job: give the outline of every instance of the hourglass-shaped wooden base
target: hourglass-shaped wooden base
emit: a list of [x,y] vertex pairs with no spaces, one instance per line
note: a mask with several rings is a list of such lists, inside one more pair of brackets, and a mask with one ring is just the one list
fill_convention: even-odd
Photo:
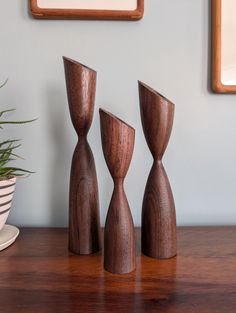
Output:
[[80,137],[74,152],[71,168],[70,185],[69,216],[69,250],[77,254],[89,254],[97,252],[101,249],[100,234],[99,208],[98,205],[98,190],[96,172],[94,158],[90,147],[87,141],[86,137]]
[[166,173],[162,163],[162,158],[167,146],[172,129],[174,114],[174,104],[154,90],[139,81],[140,108],[142,123],[146,140],[154,159],[153,165],[147,181],[143,200],[142,213],[142,233],[141,231],[142,252],[147,255],[154,258],[170,258],[176,255],[176,219],[175,206],[170,184]]
[[104,267],[107,271],[118,274],[123,274],[131,272],[135,269],[136,265],[135,241],[134,226],[132,217],[128,202],[124,191],[123,184],[132,156],[134,145],[135,130],[131,127],[113,115],[105,111],[100,109],[101,136],[104,155],[106,162],[114,182],[114,189],[111,201],[109,207],[106,220],[104,234]]
[[96,84],[96,72],[93,70],[71,59],[64,58],[64,62],[67,90],[70,113],[73,125],[78,135],[78,142],[74,152],[71,168],[70,185],[69,214],[69,248],[73,253],[80,254],[89,254],[97,252],[101,247],[98,190],[95,164],[93,154],[87,141],[87,134],[91,125],[93,116]]

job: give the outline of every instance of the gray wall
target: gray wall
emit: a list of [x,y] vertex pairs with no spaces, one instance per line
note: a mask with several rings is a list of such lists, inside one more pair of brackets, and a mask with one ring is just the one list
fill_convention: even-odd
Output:
[[25,143],[20,152],[26,159],[21,165],[38,172],[29,178],[19,181],[9,222],[19,225],[67,225],[68,205],[68,189],[70,162],[76,140],[76,136],[71,124],[67,104],[63,66],[61,56],[65,55],[89,65],[98,71],[96,106],[94,120],[89,136],[89,140],[95,156],[99,182],[100,200],[102,223],[104,220],[112,190],[112,182],[103,158],[99,133],[99,123],[98,110],[100,106],[113,112],[136,128],[136,144],[132,163],[126,181],[127,194],[136,225],[140,224],[140,213],[144,186],[152,161],[141,128],[138,104],[137,79],[144,81],[171,99],[176,105],[175,121],[172,136],[165,156],[164,163],[172,185],[175,197],[178,225],[233,224],[236,220],[236,168],[235,164],[236,156],[236,97],[232,95],[217,95],[210,92],[209,85],[209,3],[205,0],[146,0],[145,18],[138,22],[80,21],[43,21],[35,20],[27,13],[27,0],[2,0],[0,6],[0,79],[10,78],[7,86],[0,93],[1,107],[13,107],[17,109],[16,118],[40,117],[38,121],[31,125],[16,128],[8,127],[2,132],[3,136],[11,136],[23,138]]

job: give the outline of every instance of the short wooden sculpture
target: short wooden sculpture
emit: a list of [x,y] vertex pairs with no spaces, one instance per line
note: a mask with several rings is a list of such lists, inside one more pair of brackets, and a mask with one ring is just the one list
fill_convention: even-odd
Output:
[[93,70],[73,60],[64,57],[64,63],[67,91],[70,113],[73,125],[79,137],[77,145],[74,152],[71,168],[69,210],[69,249],[76,254],[89,254],[97,252],[101,247],[99,208],[98,191],[96,171],[93,154],[87,141],[87,134],[90,128],[92,122],[94,107],[96,84],[96,72]]
[[134,225],[128,202],[124,190],[123,183],[131,161],[134,146],[135,130],[131,127],[113,115],[101,109],[100,110],[101,136],[104,155],[107,165],[114,182],[114,188],[112,198],[109,207],[105,225],[104,236],[104,268],[110,272],[120,274],[131,272],[135,269],[135,261],[136,257],[135,248],[135,244]]
[[153,165],[147,181],[144,196],[142,210],[142,251],[144,254],[154,258],[170,258],[176,255],[176,217],[174,200],[168,178],[162,163],[162,158],[167,146],[172,129],[174,114],[174,104],[154,90],[143,83],[139,82],[140,107],[141,117],[144,132],[147,143],[154,159]]

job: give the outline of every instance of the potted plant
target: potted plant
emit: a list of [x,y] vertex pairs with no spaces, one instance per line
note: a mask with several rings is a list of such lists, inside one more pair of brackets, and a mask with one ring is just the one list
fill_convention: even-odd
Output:
[[[24,177],[28,175],[33,172],[21,168],[12,166],[11,162],[22,158],[16,153],[16,149],[21,146],[19,139],[6,139],[4,140],[0,140],[0,231],[4,226],[8,217],[11,207],[12,200],[14,194],[16,181],[18,177]],[[5,117],[10,112],[14,111],[14,109],[9,109],[0,111],[0,129],[2,129],[4,125],[9,124],[23,124],[31,122],[35,120],[21,120],[23,121],[6,120]],[[0,84],[0,90],[7,82],[6,80],[1,86]]]

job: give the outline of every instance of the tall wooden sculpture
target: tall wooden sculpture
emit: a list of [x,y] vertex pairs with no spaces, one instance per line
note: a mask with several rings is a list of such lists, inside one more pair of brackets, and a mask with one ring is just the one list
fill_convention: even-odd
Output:
[[70,113],[73,125],[78,135],[78,142],[74,152],[71,167],[69,205],[69,249],[76,254],[89,254],[97,252],[101,247],[99,208],[98,191],[96,171],[93,154],[87,141],[87,135],[91,125],[93,116],[96,85],[96,72],[93,70],[73,60],[64,57],[64,63],[67,91]]
[[162,163],[162,158],[166,149],[172,129],[174,114],[174,104],[154,90],[143,83],[139,82],[140,107],[141,117],[144,132],[147,143],[154,159],[153,165],[147,181],[144,196],[142,210],[142,252],[147,255],[154,258],[170,258],[176,255],[176,217],[174,200],[168,178]]
[[101,136],[104,155],[107,165],[114,182],[114,188],[112,198],[109,207],[105,225],[104,236],[104,266],[106,270],[113,273],[122,274],[132,272],[135,268],[135,261],[136,257],[135,248],[135,238],[133,221],[128,202],[124,190],[123,183],[131,161],[134,146],[135,130],[131,127],[113,115],[101,109],[100,110]]

